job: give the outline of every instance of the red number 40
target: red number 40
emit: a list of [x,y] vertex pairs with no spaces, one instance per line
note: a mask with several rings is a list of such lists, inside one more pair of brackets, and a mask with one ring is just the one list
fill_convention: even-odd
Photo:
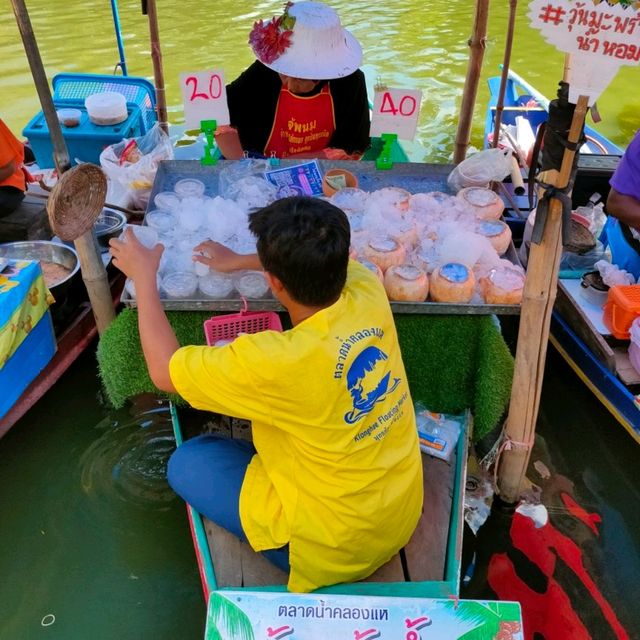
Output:
[[389,92],[384,92],[380,112],[380,113],[387,114],[389,113],[393,115],[411,116],[415,113],[417,106],[417,101],[413,96],[405,95],[401,98],[397,107],[393,99],[393,98]]

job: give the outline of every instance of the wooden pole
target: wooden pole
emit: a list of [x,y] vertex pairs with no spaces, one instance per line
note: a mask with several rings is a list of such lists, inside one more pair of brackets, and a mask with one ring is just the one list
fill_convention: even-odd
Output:
[[98,249],[93,231],[88,231],[74,240],[74,245],[80,261],[82,277],[89,296],[99,336],[103,334],[115,318],[115,312],[107,275]]
[[[562,207],[560,200],[551,199],[542,241],[539,245],[532,243],[522,304],[511,399],[498,475],[498,486],[501,497],[507,504],[519,501],[521,487],[531,453],[540,400],[551,315],[556,295],[559,266],[562,247],[561,235]],[[565,148],[560,172],[548,170],[541,179],[552,186],[567,187],[571,174],[575,151]],[[588,97],[580,95],[574,112],[568,139],[572,143],[577,143],[583,126],[588,106]]]
[[[46,75],[29,16],[24,0],[12,0],[12,5],[27,57],[49,131],[54,151],[54,159],[58,173],[61,176],[71,167],[67,148],[50,91]],[[92,233],[88,232],[82,238],[75,240],[75,248],[78,253],[83,280],[85,281],[97,327],[100,334],[108,326],[115,316],[112,298],[105,269]]]
[[505,48],[499,92],[496,108],[493,131],[493,137],[491,143],[491,148],[497,148],[500,135],[500,129],[504,107],[504,99],[508,77],[515,29],[515,23],[517,4],[517,0],[509,0],[509,17]]
[[489,0],[476,0],[473,35],[469,41],[470,54],[460,112],[459,120],[454,151],[454,163],[457,164],[465,158],[470,139],[470,135],[475,104],[482,66],[487,34],[487,26],[489,10]]
[[156,107],[158,120],[162,129],[168,134],[168,124],[164,76],[159,31],[156,0],[143,0],[143,12],[148,14],[149,29],[150,35],[151,52],[154,74],[154,80],[156,92]]
[[54,161],[59,175],[71,167],[67,148],[50,91],[46,74],[39,51],[30,19],[24,0],[11,0],[13,9],[33,78],[48,128],[53,148]]

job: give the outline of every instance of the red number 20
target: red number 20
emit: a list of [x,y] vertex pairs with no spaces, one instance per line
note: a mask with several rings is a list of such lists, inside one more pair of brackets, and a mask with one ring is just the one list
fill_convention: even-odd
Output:
[[198,91],[198,79],[194,76],[190,76],[186,78],[185,83],[187,86],[191,86],[192,92],[189,101],[192,102],[197,99],[212,100],[218,99],[222,93],[222,82],[220,76],[216,74],[212,74],[209,79],[208,93]]

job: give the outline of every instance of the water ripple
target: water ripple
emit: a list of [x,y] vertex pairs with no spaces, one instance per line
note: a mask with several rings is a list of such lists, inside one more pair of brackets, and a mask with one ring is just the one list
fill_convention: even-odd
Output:
[[134,410],[134,415],[124,411],[112,414],[95,427],[103,433],[84,451],[79,460],[82,488],[92,504],[99,510],[104,502],[117,501],[146,508],[162,509],[175,499],[175,495],[168,485],[166,479],[166,466],[168,458],[176,447],[167,405],[152,400],[152,404],[141,411]]

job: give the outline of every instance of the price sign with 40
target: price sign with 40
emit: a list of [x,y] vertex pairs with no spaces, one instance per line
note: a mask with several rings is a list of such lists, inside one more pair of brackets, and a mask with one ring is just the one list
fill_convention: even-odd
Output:
[[376,90],[374,97],[374,103],[371,127],[371,136],[378,136],[384,133],[396,133],[400,139],[410,140],[415,137],[422,96],[422,92],[418,90],[381,88]]

